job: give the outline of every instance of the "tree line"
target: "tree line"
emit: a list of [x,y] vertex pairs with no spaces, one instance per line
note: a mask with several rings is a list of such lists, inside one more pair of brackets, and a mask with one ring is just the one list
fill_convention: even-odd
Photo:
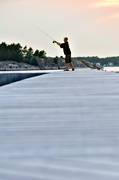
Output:
[[95,63],[93,64],[100,63],[101,66],[109,66],[109,64],[112,64],[112,66],[119,66],[119,56],[111,57],[100,58],[96,56],[92,57],[77,57],[73,58],[75,62],[75,60],[81,60],[79,61],[85,60],[90,62],[91,63]]
[[13,43],[9,45],[4,42],[3,41],[0,45],[0,61],[6,61],[10,60],[14,61],[27,63],[33,65],[38,65],[37,61],[37,57],[41,58],[45,58],[46,56],[46,52],[43,50],[39,51],[38,49],[34,51],[31,47],[29,48],[26,47],[28,46],[22,47],[18,42],[17,44]]
[[[47,65],[48,58],[46,58],[46,52],[43,50],[39,51],[38,49],[34,51],[31,47],[28,48],[27,46],[23,47],[18,43],[7,44],[4,42],[3,41],[0,45],[0,61],[7,61],[7,60],[27,63],[29,64],[39,66],[38,59],[44,59],[44,60]],[[119,66],[119,56],[115,57],[112,57],[100,58],[96,56],[92,57],[78,57],[72,58],[76,65],[79,61],[85,60],[95,64],[98,63],[100,63],[101,66],[108,66],[111,62],[113,66]],[[61,57],[54,57],[56,58],[52,58],[54,64],[58,65],[58,69],[62,62],[61,62],[63,58]],[[50,60],[49,64],[51,62]]]

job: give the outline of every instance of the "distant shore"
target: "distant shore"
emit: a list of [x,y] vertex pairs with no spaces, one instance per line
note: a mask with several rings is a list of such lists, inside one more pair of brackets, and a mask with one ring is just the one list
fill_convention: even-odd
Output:
[[104,70],[107,71],[115,72],[119,72],[119,67],[104,67]]

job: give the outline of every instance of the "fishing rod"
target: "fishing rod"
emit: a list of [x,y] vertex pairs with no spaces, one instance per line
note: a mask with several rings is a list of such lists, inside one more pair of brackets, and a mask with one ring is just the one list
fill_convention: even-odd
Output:
[[39,27],[38,27],[40,32],[46,36],[51,40],[54,41],[54,38],[48,33]]

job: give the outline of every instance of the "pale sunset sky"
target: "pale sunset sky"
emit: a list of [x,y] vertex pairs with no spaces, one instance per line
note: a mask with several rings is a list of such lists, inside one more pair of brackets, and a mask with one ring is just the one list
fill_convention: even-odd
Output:
[[53,44],[51,39],[40,31],[44,31],[52,36],[56,41],[62,42],[65,36],[69,37],[70,46],[72,51],[72,56],[97,56],[101,57],[110,56],[119,56],[119,0],[0,0],[0,42],[13,43],[11,42],[19,43],[23,46],[27,45],[29,48],[30,46],[34,49],[45,50],[48,56],[62,56],[63,54],[62,49]]

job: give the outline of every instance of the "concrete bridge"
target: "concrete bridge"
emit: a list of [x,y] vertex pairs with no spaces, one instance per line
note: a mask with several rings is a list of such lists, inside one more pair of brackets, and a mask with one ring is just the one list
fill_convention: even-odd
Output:
[[119,74],[115,73],[84,69],[73,72],[57,72],[35,77],[4,86],[0,88],[0,180],[119,180]]

